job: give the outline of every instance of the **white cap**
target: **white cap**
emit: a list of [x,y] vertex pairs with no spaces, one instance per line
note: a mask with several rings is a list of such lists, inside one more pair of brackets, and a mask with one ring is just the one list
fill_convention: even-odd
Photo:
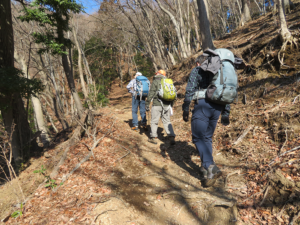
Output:
[[135,78],[138,76],[142,76],[142,73],[140,72],[138,72],[135,74]]

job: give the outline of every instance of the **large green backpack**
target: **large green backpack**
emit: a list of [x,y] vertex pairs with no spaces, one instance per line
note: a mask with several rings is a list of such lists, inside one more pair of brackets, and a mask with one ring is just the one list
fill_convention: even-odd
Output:
[[177,97],[177,92],[172,80],[172,79],[167,78],[163,78],[162,80],[161,78],[161,86],[158,92],[158,96],[161,100],[168,101],[174,101]]

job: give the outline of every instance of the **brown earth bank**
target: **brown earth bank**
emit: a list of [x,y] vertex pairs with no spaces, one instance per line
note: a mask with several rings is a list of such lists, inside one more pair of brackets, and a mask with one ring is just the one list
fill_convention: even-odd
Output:
[[[181,109],[187,78],[193,66],[194,59],[200,52],[174,67],[168,74],[174,81],[179,94],[174,106],[174,115],[172,119],[176,135],[176,145],[172,148],[166,139],[161,123],[159,130],[159,142],[156,146],[147,142],[150,132],[145,130],[131,131],[131,97],[124,88],[120,88],[120,83],[117,79],[111,86],[110,99],[110,106],[99,110],[93,127],[88,128],[77,143],[69,148],[63,142],[70,134],[64,134],[45,152],[44,156],[30,161],[31,165],[19,175],[19,182],[15,180],[0,187],[0,217],[3,223],[14,224],[183,224],[299,224],[300,198],[300,150],[300,115],[299,111],[300,101],[300,54],[296,46],[280,53],[280,57],[284,57],[284,65],[280,64],[278,57],[282,44],[278,37],[279,25],[277,17],[267,14],[215,42],[215,46],[228,48],[246,61],[247,67],[243,70],[238,70],[240,87],[238,101],[233,104],[230,116],[231,124],[225,127],[218,123],[213,142],[215,161],[224,173],[211,188],[203,188],[199,177],[200,159],[191,139],[190,123],[183,122]],[[287,17],[288,26],[294,36],[299,39],[300,5],[296,3],[296,8]],[[42,164],[46,169],[45,176],[50,175],[53,170],[57,171],[52,177],[52,188],[44,185],[51,183],[44,175],[32,172],[41,169]],[[11,212],[19,212],[23,214],[15,219],[10,217]],[[63,163],[56,167],[63,156]],[[21,207],[21,201],[26,203]]]

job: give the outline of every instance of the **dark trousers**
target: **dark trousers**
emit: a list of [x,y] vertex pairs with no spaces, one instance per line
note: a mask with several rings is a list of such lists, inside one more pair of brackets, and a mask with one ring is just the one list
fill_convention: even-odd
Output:
[[221,113],[225,106],[209,102],[205,99],[200,99],[195,105],[192,114],[192,119],[191,123],[192,131],[192,140],[196,147],[199,152],[202,163],[202,165],[206,170],[212,164],[214,163],[212,153],[212,137],[216,127],[219,117]]
[[138,126],[138,117],[137,112],[138,114],[138,109],[139,107],[141,119],[142,119],[141,122],[144,126],[147,122],[146,118],[145,101],[145,97],[143,97],[140,101],[140,97],[138,95],[136,99],[134,95],[132,98],[132,116],[133,120],[132,122],[134,127]]

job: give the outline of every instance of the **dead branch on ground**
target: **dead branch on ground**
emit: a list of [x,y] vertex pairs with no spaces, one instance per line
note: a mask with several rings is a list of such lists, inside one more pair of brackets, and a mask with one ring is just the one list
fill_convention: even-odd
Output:
[[[98,145],[101,140],[110,133],[114,125],[115,121],[114,121],[111,126],[110,130],[105,133],[101,138],[97,139],[96,140],[97,127],[94,128],[94,131],[92,136],[94,141],[93,146],[90,148],[89,146],[90,153],[83,159],[73,168],[71,172],[70,172],[66,175],[64,175],[61,181],[61,183],[64,183],[74,172],[75,171],[85,162],[93,155],[93,151]],[[53,191],[54,192],[56,192],[59,188],[61,186],[57,186]],[[87,133],[90,135],[92,135],[89,132]],[[87,144],[86,146],[88,146]]]
[[236,141],[232,144],[235,145],[239,144],[242,140],[248,133],[253,127],[253,125],[249,125],[245,131],[243,133],[237,140],[238,141]]
[[274,164],[276,159],[281,157],[288,153],[290,153],[290,152],[298,150],[300,147],[300,146],[298,146],[281,154],[277,157],[271,160],[271,163],[270,161],[269,166],[273,164]]
[[121,145],[120,146],[122,147],[129,152],[127,153],[121,157],[116,160],[116,162],[120,160],[130,154],[132,152],[130,150]]
[[59,168],[64,162],[66,158],[68,152],[71,146],[75,145],[79,140],[79,136],[80,137],[83,125],[85,122],[87,118],[88,114],[88,110],[85,110],[85,111],[82,116],[82,117],[77,126],[74,132],[74,133],[70,139],[66,142],[64,146],[67,146],[59,162],[54,168],[51,174],[50,175],[51,178],[53,178],[57,175]]

